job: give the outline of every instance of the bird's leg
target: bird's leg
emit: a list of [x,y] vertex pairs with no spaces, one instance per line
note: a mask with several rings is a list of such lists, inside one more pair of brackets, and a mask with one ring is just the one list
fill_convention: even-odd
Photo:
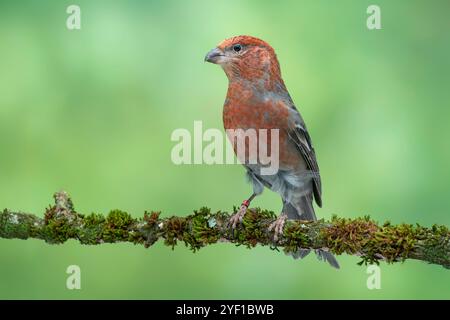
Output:
[[246,200],[244,200],[239,209],[238,212],[230,217],[229,223],[232,227],[234,229],[238,223],[241,223],[246,212],[252,200],[255,198],[256,194],[254,193]]
[[272,222],[268,228],[269,231],[274,231],[274,241],[277,241],[279,235],[283,234],[283,230],[285,222],[287,219],[287,215],[284,213],[282,213],[273,223]]

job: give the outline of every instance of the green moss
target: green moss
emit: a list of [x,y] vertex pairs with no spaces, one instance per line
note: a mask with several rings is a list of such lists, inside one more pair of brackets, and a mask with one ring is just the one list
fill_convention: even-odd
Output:
[[186,219],[181,217],[171,217],[165,221],[163,226],[164,234],[164,244],[168,246],[171,246],[173,250],[175,248],[173,247],[177,244],[177,240],[183,240],[183,235],[185,231],[186,223]]
[[194,211],[194,215],[191,218],[191,225],[192,229],[191,232],[185,231],[183,235],[183,238],[185,242],[194,252],[207,244],[213,243],[217,242],[218,238],[218,229],[209,227],[209,220],[211,216],[210,208],[203,207],[198,211]]
[[84,226],[88,228],[93,227],[99,226],[99,225],[103,224],[106,220],[104,216],[100,214],[92,213],[90,215],[83,217],[83,222]]
[[121,229],[128,227],[133,221],[133,219],[130,214],[127,213],[127,212],[116,209],[117,210],[111,210],[108,215],[106,219],[106,223],[112,228],[116,228]]
[[66,219],[50,219],[46,221],[46,224],[43,230],[43,233],[45,237],[45,241],[49,243],[54,243],[54,244],[66,242],[65,241],[70,238],[74,238],[76,236],[77,232],[76,228],[72,225],[68,223]]
[[159,219],[160,213],[159,211],[153,211],[149,213],[150,212],[145,211],[144,214],[143,221],[144,221],[148,224],[146,225],[152,226],[156,223],[157,223]]
[[423,229],[422,233],[423,237],[417,244],[418,250],[420,250],[424,260],[425,260],[431,263],[437,263],[442,265],[447,268],[450,268],[450,232],[448,228],[444,226],[433,225],[431,229]]
[[186,246],[195,252],[207,244],[216,242],[218,239],[218,232],[216,228],[211,228],[208,221],[211,216],[210,209],[204,207],[199,210],[194,212],[194,214],[185,218],[173,217],[167,220],[164,224],[164,229],[166,233],[165,240],[165,244],[170,246],[173,248],[179,240],[184,242]]
[[[340,254],[344,253],[353,254],[357,253],[361,254],[361,260],[358,264],[378,264],[380,259],[383,259],[390,263],[397,261],[403,261],[410,256],[412,252],[416,249],[418,243],[421,239],[428,238],[427,233],[427,229],[418,225],[404,224],[393,226],[389,222],[385,222],[382,226],[379,226],[368,217],[353,219],[349,219],[333,217],[331,222],[331,226],[322,231],[322,235],[325,240],[325,244],[333,253]],[[445,233],[445,228],[433,231]]]
[[[0,215],[0,237],[5,238],[12,238],[27,239],[30,235],[30,223],[34,217],[30,216],[23,215],[24,218],[20,217],[13,213],[8,212],[5,208],[4,210]],[[23,221],[28,220],[30,221]]]
[[143,244],[145,248],[147,248],[154,244],[158,239],[160,234],[160,230],[158,225],[159,221],[160,212],[153,211],[149,213],[149,212],[145,211],[142,220],[145,224],[140,231],[145,234],[147,234],[146,238],[140,233],[131,233],[129,239],[135,244]]
[[82,220],[80,224],[81,226],[78,231],[78,235],[79,241],[83,244],[89,245],[93,245],[100,244],[103,236],[103,231],[106,219],[103,215],[94,213],[87,216],[79,215]]
[[[209,208],[204,207],[199,210],[194,212],[194,214],[185,218],[179,217],[172,217],[164,221],[163,229],[164,233],[165,244],[174,248],[178,241],[183,241],[188,248],[195,252],[207,244],[215,243],[219,238],[219,234],[218,230],[215,226],[216,221],[214,221],[214,226],[211,225],[211,213]],[[219,212],[216,216],[220,216]]]
[[248,248],[254,247],[259,243],[263,245],[270,244],[271,240],[266,231],[266,227],[262,225],[263,221],[273,220],[276,216],[274,212],[266,210],[262,210],[258,208],[254,208],[247,211],[243,218],[242,223],[242,227],[238,226],[234,231],[234,235],[239,245],[244,245]]
[[283,252],[288,253],[292,253],[297,252],[299,248],[311,247],[312,244],[308,235],[310,230],[304,222],[292,222],[288,221],[284,229],[284,234],[286,241]]
[[116,209],[109,212],[103,227],[103,234],[102,232],[103,241],[106,242],[127,241],[128,239],[129,233],[128,229],[134,220],[129,213]]
[[142,234],[136,230],[134,230],[134,227],[139,220],[133,218],[126,212],[119,210],[111,210],[106,218],[102,215],[94,213],[84,217],[82,227],[79,231],[79,239],[82,244],[99,244],[103,242],[108,242],[110,243],[120,241],[127,241],[136,244],[144,244],[145,240]]
[[47,208],[46,208],[44,216],[45,223],[46,222],[54,218],[56,210],[55,206],[51,206]]

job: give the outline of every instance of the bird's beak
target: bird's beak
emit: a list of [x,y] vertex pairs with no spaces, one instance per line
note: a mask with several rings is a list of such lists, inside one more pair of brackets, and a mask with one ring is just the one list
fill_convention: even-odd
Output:
[[220,62],[224,56],[223,52],[218,48],[213,48],[215,49],[210,50],[205,57],[205,61],[208,62],[216,64],[220,63]]

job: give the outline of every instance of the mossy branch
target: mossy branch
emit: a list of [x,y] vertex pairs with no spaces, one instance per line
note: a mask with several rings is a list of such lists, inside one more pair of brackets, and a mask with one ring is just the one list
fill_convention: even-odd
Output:
[[134,218],[126,212],[119,210],[113,210],[106,216],[96,214],[84,215],[75,211],[72,201],[66,192],[62,191],[54,194],[55,204],[46,209],[44,219],[31,214],[16,212],[6,209],[0,215],[0,238],[40,239],[52,244],[62,243],[69,239],[77,239],[81,244],[94,245],[105,243],[128,242],[149,247],[162,238],[165,244],[173,248],[179,242],[183,242],[186,246],[195,251],[207,245],[219,242],[229,242],[251,248],[258,244],[270,246],[271,249],[283,248],[286,253],[295,252],[300,248],[321,249],[328,250],[337,255],[344,254],[357,255],[362,259],[358,264],[367,264],[378,263],[382,260],[392,263],[412,259],[416,259],[450,268],[450,232],[447,227],[434,225],[430,228],[407,224],[393,225],[386,223],[379,225],[368,217],[349,219],[334,217],[329,221],[287,221],[283,235],[274,241],[272,232],[268,232],[268,227],[277,216],[272,212],[255,208],[248,210],[241,225],[234,230],[228,226],[230,215],[224,212],[211,213],[210,209],[204,208],[184,217],[161,218],[159,212],[145,212],[142,218]]

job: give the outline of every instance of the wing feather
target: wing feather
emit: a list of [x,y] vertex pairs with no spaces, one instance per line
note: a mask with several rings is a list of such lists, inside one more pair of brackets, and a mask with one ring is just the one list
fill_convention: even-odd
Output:
[[313,177],[314,197],[317,204],[320,208],[322,205],[322,198],[321,181],[319,169],[314,148],[312,144],[312,141],[305,124],[295,106],[290,107],[291,113],[291,118],[293,121],[292,127],[289,130],[288,134],[297,147],[302,156],[303,157],[308,168],[314,175]]

